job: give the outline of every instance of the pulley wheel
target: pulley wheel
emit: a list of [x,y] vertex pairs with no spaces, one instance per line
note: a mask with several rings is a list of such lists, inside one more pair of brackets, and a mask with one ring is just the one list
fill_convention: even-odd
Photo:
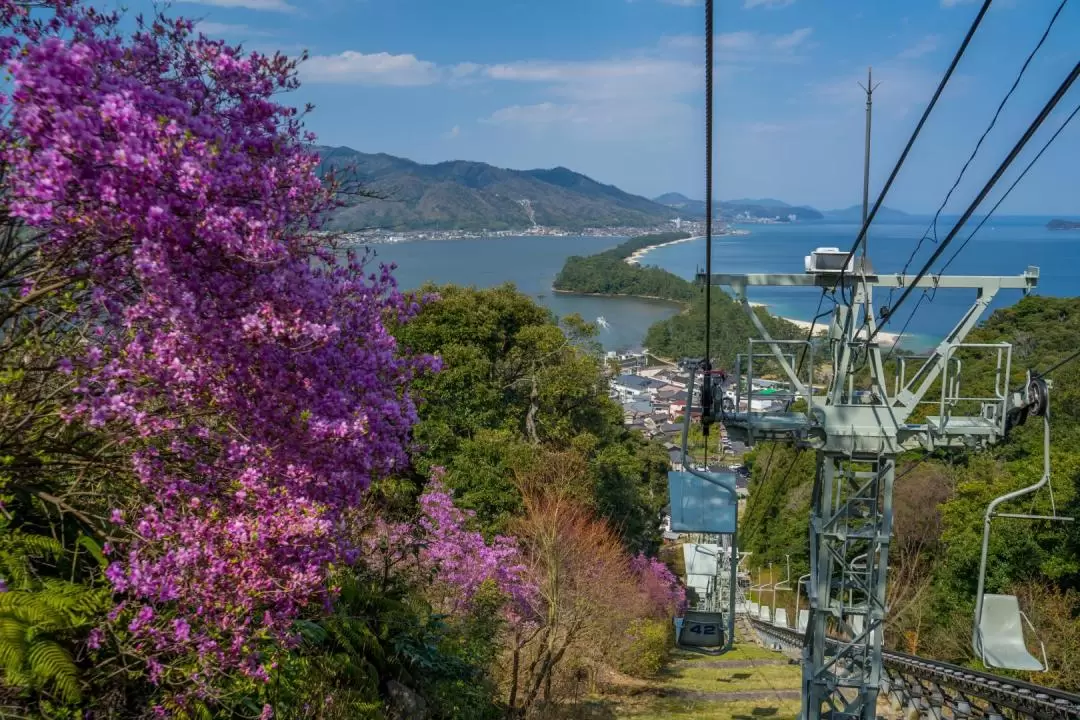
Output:
[[722,409],[724,413],[731,413],[735,411],[735,407],[734,402],[730,397],[724,396],[721,403]]
[[1036,416],[1044,416],[1048,411],[1048,389],[1045,380],[1041,378],[1034,378],[1029,382],[1028,389],[1028,406],[1030,413]]

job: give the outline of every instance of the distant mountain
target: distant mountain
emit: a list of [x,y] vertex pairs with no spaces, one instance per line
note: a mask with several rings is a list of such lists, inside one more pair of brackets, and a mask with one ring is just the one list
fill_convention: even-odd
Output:
[[691,199],[679,193],[668,193],[652,199],[655,202],[673,208],[677,210],[684,215],[690,217],[704,217],[705,213],[705,205],[704,201]]
[[1080,221],[1060,219],[1053,219],[1046,224],[1048,230],[1080,230]]
[[[823,216],[812,208],[801,206],[796,207],[775,199],[766,198],[757,200],[745,199],[718,202],[715,207],[716,212],[721,218],[733,219],[741,215],[748,215],[752,218],[777,218],[787,220],[789,215],[795,215],[797,221],[821,220]],[[679,193],[668,193],[653,199],[656,202],[668,206],[689,217],[704,217],[706,211],[704,201],[691,199]]]
[[[862,222],[862,204],[857,204],[844,209],[824,211],[825,218],[832,221],[841,222]],[[917,216],[898,210],[883,205],[875,215],[873,222],[900,223],[918,220]]]
[[725,201],[731,204],[758,206],[768,208],[789,208],[794,207],[787,203],[779,200],[769,198],[763,198],[759,199],[740,199]]
[[345,147],[317,147],[322,159],[320,173],[335,168],[343,179],[358,186],[369,197],[347,198],[348,205],[332,214],[328,229],[355,230],[370,228],[405,229],[519,229],[537,225],[575,229],[588,227],[645,226],[663,222],[680,214],[672,208],[600,183],[563,167],[522,171],[504,169],[478,162],[452,161],[428,165],[385,154],[368,154]]

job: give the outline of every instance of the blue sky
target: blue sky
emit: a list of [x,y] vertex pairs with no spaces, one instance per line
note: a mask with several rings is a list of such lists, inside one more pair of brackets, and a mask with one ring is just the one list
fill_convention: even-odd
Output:
[[[323,143],[404,156],[424,162],[466,158],[514,168],[565,166],[648,197],[669,191],[703,197],[703,11],[699,0],[177,0],[167,12],[200,19],[203,32],[259,50],[309,51],[312,57],[302,69],[303,86],[288,102],[316,104],[308,124]],[[857,83],[872,64],[876,81],[872,190],[880,187],[980,4],[968,0],[716,0],[716,186],[719,197],[772,197],[825,209],[860,201],[864,96]],[[1058,0],[996,0],[886,204],[914,212],[934,211],[1058,4]],[[948,208],[960,211],[1079,58],[1080,3],[1068,5]],[[1080,214],[1080,121],[1075,121],[1011,196],[1001,212],[1036,214]],[[1080,100],[1080,86],[1066,98],[1029,149],[1032,154]],[[126,0],[132,10],[148,9],[150,0]]]

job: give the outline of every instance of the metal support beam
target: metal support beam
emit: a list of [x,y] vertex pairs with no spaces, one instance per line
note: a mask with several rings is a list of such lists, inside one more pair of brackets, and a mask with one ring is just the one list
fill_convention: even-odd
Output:
[[[818,472],[812,498],[810,525],[811,571],[810,616],[803,667],[803,693],[809,718],[823,717],[868,720],[876,718],[876,703],[881,681],[882,625],[885,615],[885,592],[892,519],[892,489],[895,463],[892,457],[851,458],[819,452]],[[843,638],[830,643],[828,630],[835,626]]]
[[[817,450],[818,468],[813,491],[809,534],[811,573],[808,591],[811,610],[803,654],[803,720],[875,720],[878,695],[882,686],[883,633],[895,459],[904,450],[919,446],[929,449],[956,444],[995,442],[1005,435],[1005,418],[1014,400],[1008,388],[1009,359],[1004,362],[1004,380],[976,417],[947,417],[946,408],[961,400],[958,380],[947,373],[952,357],[1000,289],[1018,289],[1026,293],[1036,286],[1040,271],[1031,266],[1020,276],[925,276],[910,282],[906,275],[871,274],[864,262],[861,271],[840,277],[838,273],[715,275],[698,274],[698,281],[731,287],[789,380],[808,400],[804,438]],[[874,332],[873,289],[912,288],[964,288],[976,291],[974,304],[905,386],[890,398],[879,345],[858,339]],[[745,292],[749,286],[819,287],[834,291],[841,284],[850,291],[851,303],[836,307],[828,334],[833,362],[832,382],[824,397],[812,397],[754,311]],[[799,427],[798,417],[772,417],[752,412],[727,414],[723,420],[732,427],[744,427],[752,438],[756,426],[781,438],[775,427]],[[909,424],[909,419],[930,388],[939,380],[942,385],[941,414],[922,425]],[[871,375],[871,397],[858,403],[851,390],[859,353],[865,352]],[[921,710],[931,716],[940,711],[943,694],[920,697]]]

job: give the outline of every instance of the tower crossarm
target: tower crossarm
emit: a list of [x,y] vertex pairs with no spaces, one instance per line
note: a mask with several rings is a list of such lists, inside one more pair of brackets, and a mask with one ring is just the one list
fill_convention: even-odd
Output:
[[[950,408],[960,399],[958,376],[949,369],[960,364],[956,354],[1002,288],[1029,292],[1037,286],[1039,269],[1030,266],[1023,274],[1010,276],[926,276],[912,282],[902,274],[846,274],[842,279],[838,272],[735,274],[698,274],[697,281],[730,287],[796,392],[807,400],[806,437],[813,446],[829,451],[870,455],[889,455],[920,447],[929,448],[959,444],[995,442],[1005,434],[1007,414],[1020,400],[1007,390],[1011,353],[1007,344],[999,344],[1006,357],[995,398],[987,398],[980,417],[950,417]],[[975,290],[976,299],[910,379],[900,384],[890,398],[879,344],[873,340],[874,319],[871,315],[873,290],[907,288]],[[746,296],[749,287],[818,287],[835,292],[842,284],[854,300],[850,305],[838,305],[827,335],[834,348],[832,383],[825,396],[815,396],[781,348],[783,341],[773,339]],[[852,397],[851,382],[860,352],[867,357],[871,371],[872,399]],[[928,417],[925,424],[911,424],[909,420],[928,393],[940,380],[942,391],[939,415]],[[768,433],[771,425],[782,421],[795,427],[797,418],[775,416],[770,420],[765,413],[747,412],[729,416],[735,424],[755,425],[761,433]],[[871,340],[864,339],[869,328]]]
[[[981,290],[988,288],[1001,289],[1020,289],[1028,292],[1037,286],[1039,275],[1039,268],[1030,265],[1023,274],[1010,276],[951,276],[927,275],[915,281],[902,274],[890,274],[844,275],[843,287],[855,287],[864,281],[869,285],[886,289],[912,287],[929,289],[940,288],[967,288]],[[699,272],[696,276],[696,282],[703,285],[709,277],[712,285],[729,287],[739,296],[744,296],[748,286],[797,287],[819,287],[831,290],[841,287],[839,273],[762,273],[740,274],[713,274],[709,276]]]

